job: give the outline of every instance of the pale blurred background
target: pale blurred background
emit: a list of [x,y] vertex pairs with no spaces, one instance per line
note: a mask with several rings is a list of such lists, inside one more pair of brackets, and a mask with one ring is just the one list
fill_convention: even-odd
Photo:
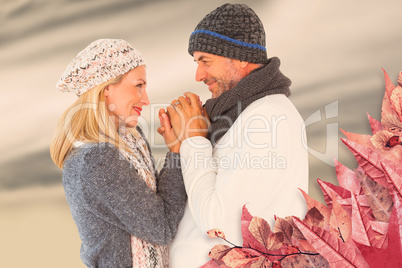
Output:
[[[192,91],[200,95],[203,101],[210,97],[207,87],[194,81],[196,65],[187,53],[188,37],[202,17],[221,4],[236,1],[206,0],[202,1],[176,0],[163,1],[151,0],[83,0],[79,1],[57,0],[0,0],[0,72],[1,90],[0,197],[0,267],[83,267],[79,257],[80,240],[65,199],[61,183],[61,172],[52,162],[49,155],[49,142],[61,113],[76,99],[74,94],[62,93],[55,90],[55,83],[72,58],[89,43],[98,38],[124,38],[142,52],[148,63],[148,92],[153,106],[146,109],[142,124],[146,129],[157,159],[161,158],[166,150],[154,131],[160,123],[153,124],[157,109],[186,91]],[[344,137],[339,128],[358,133],[371,134],[366,113],[379,120],[384,87],[382,68],[386,70],[395,84],[402,67],[402,24],[400,20],[402,2],[398,0],[388,1],[339,0],[335,1],[307,0],[253,0],[245,2],[257,12],[265,26],[269,57],[277,56],[282,60],[281,71],[292,79],[292,100],[306,121],[310,156],[310,195],[323,202],[322,195],[317,183],[317,178],[337,184],[333,161],[334,157],[351,169],[357,167],[354,158],[339,139]]]

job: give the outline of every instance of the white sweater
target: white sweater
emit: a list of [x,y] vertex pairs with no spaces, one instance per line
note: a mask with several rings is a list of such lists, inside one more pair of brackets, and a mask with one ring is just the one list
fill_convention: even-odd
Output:
[[305,133],[303,121],[298,112],[286,96],[279,94],[267,96],[254,102],[247,107],[237,119],[229,130],[218,142],[214,148],[206,138],[200,137],[187,138],[182,144],[180,151],[183,176],[188,197],[184,217],[179,226],[178,233],[170,248],[170,260],[172,268],[186,268],[199,267],[209,261],[208,252],[217,244],[225,244],[223,240],[209,238],[206,232],[214,228],[220,228],[225,234],[227,239],[237,245],[242,246],[241,223],[240,218],[243,205],[247,204],[251,215],[263,218],[269,222],[273,229],[274,215],[281,217],[296,216],[303,218],[306,213],[306,204],[298,187],[307,192],[308,188],[308,155],[303,143]]

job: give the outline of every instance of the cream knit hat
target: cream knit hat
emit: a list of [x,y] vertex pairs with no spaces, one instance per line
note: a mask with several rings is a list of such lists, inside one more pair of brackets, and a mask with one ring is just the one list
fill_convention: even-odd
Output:
[[125,73],[141,65],[145,65],[146,63],[140,52],[131,46],[127,41],[120,39],[100,39],[91,43],[72,60],[56,85],[59,90],[66,92],[74,92],[79,96],[92,88],[109,80]]

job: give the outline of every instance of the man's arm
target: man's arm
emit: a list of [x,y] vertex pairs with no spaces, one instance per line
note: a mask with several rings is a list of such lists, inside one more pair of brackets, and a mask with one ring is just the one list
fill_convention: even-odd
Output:
[[288,114],[286,120],[279,121],[279,117],[283,114],[281,104],[276,105],[279,109],[275,109],[273,104],[264,100],[257,106],[244,112],[241,119],[236,122],[213,150],[211,143],[205,138],[200,136],[187,138],[182,143],[181,152],[182,170],[188,197],[188,202],[192,215],[203,232],[213,228],[221,228],[226,233],[234,232],[239,233],[241,208],[246,204],[256,216],[262,217],[272,222],[274,214],[281,217],[294,215],[299,217],[305,215],[305,203],[298,188],[308,191],[308,174],[307,153],[301,143],[302,119],[294,115],[295,113]]

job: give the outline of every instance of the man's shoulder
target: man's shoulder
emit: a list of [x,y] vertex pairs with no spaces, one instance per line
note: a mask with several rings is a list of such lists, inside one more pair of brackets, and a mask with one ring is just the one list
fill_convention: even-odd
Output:
[[282,94],[275,94],[273,95],[269,95],[259,99],[251,103],[244,111],[244,115],[269,114],[291,114],[300,115],[293,103],[289,99],[289,98]]

